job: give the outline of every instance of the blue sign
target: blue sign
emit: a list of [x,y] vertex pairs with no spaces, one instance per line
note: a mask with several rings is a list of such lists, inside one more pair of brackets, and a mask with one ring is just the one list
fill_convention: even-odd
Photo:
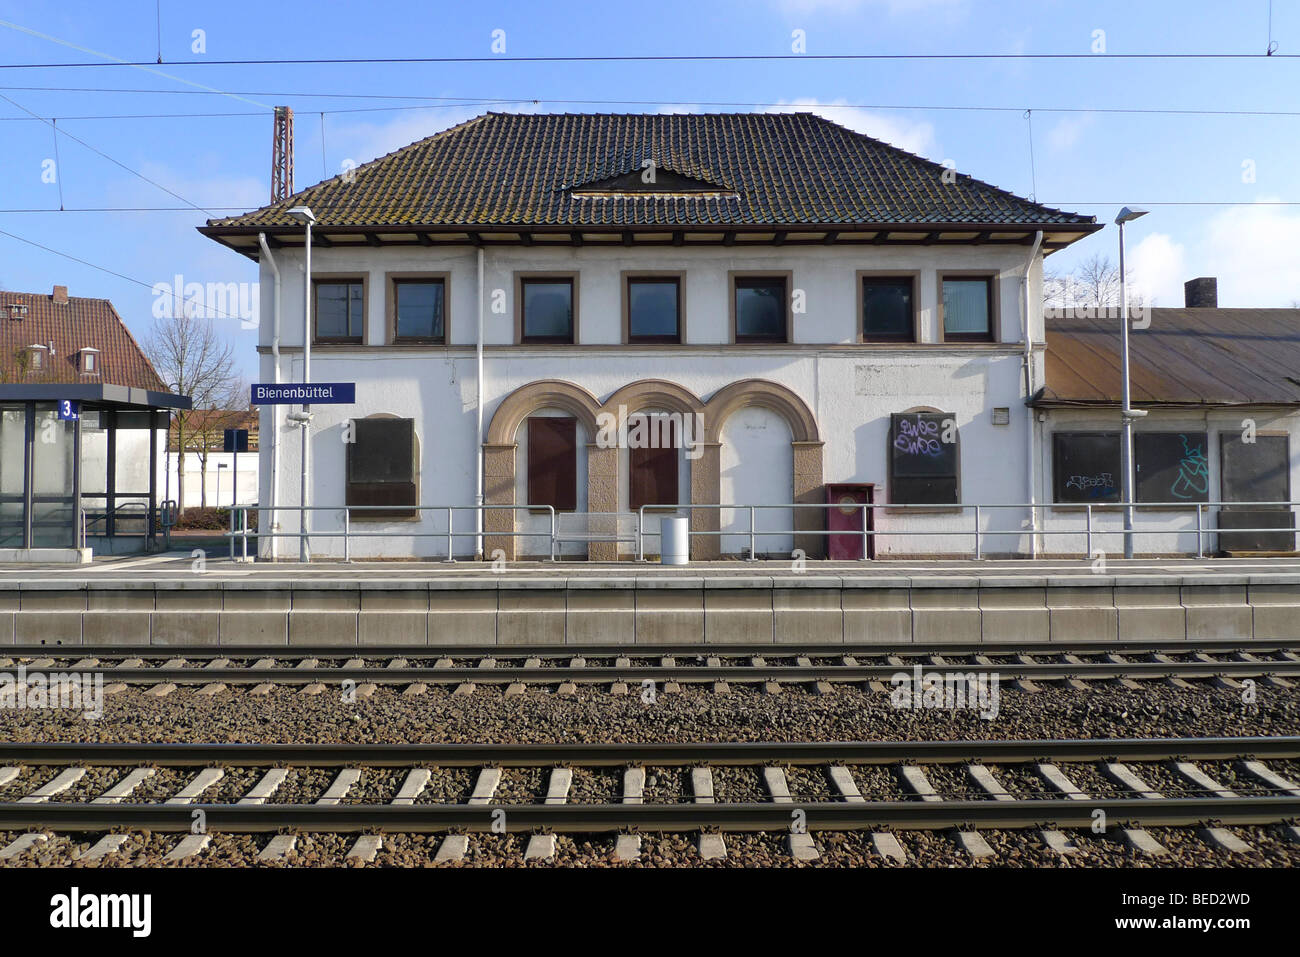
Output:
[[255,405],[298,404],[312,405],[321,404],[355,404],[355,383],[318,383],[253,384],[251,388],[251,402]]
[[79,402],[74,400],[60,400],[58,403],[57,418],[61,421],[76,421],[79,417]]
[[223,451],[229,453],[248,452],[248,429],[225,429],[223,436]]

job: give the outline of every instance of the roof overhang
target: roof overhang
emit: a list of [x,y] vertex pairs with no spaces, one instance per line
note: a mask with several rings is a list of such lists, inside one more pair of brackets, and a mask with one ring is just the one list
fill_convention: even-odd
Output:
[[[1099,223],[1018,225],[965,223],[848,223],[844,224],[738,225],[707,224],[685,227],[659,224],[629,225],[395,225],[333,226],[319,222],[313,229],[313,246],[424,246],[563,245],[574,246],[607,244],[669,246],[734,245],[1031,245],[1038,230],[1043,230],[1043,254],[1055,252],[1103,228]],[[306,232],[299,226],[206,225],[197,228],[200,233],[256,261],[260,255],[258,233],[265,233],[271,248],[302,248]]]
[[0,401],[77,401],[140,408],[189,410],[193,406],[190,397],[165,392],[108,384],[34,383],[30,384],[0,384]]
[[[1204,412],[1220,410],[1245,411],[1253,410],[1290,412],[1300,410],[1300,402],[1270,402],[1266,401],[1242,402],[1208,400],[1150,401],[1135,399],[1133,405],[1142,409],[1161,412]],[[1025,405],[1044,410],[1081,410],[1110,411],[1118,415],[1123,406],[1119,400],[1089,400],[1041,397],[1026,401]]]

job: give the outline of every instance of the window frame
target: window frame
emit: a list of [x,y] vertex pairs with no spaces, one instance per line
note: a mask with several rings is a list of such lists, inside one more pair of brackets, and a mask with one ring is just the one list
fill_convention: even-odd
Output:
[[[622,331],[624,344],[634,345],[657,344],[665,345],[682,344],[686,341],[685,292],[685,272],[675,271],[635,270],[622,272],[620,276],[622,305]],[[631,323],[631,286],[632,282],[661,283],[676,283],[677,333],[671,336],[633,335]]]
[[[887,479],[888,483],[887,505],[907,506],[900,514],[907,514],[945,512],[960,512],[964,510],[961,435],[961,427],[957,420],[957,413],[945,411],[932,406],[921,406],[890,413],[890,424],[886,434]],[[906,488],[909,482],[925,480],[923,476],[900,476],[895,474],[894,437],[894,415],[937,415],[952,419],[957,430],[957,439],[954,457],[954,470],[952,476],[955,500],[951,502],[924,502],[900,501],[897,497],[900,488]],[[949,479],[948,475],[936,476],[931,477]]]
[[[450,304],[450,272],[410,272],[385,272],[386,298],[386,344],[397,345],[449,345],[451,341]],[[442,337],[398,336],[398,286],[405,283],[427,283],[440,282],[442,286],[442,310],[443,332]]]
[[[793,328],[792,315],[793,270],[744,270],[728,272],[728,281],[729,291],[728,300],[731,343],[741,345],[791,345]],[[737,323],[738,316],[737,305],[737,291],[760,280],[780,280],[784,286],[785,323],[782,338],[772,338],[764,336],[742,336],[738,334]]]
[[[646,418],[665,417],[670,423],[668,427],[674,444],[668,447],[637,448],[629,447],[627,459],[628,481],[628,511],[638,512],[643,508],[652,513],[658,511],[673,512],[681,503],[681,459],[683,436],[677,421],[671,418],[671,413],[639,411],[628,416],[642,416]],[[674,490],[671,502],[640,502],[636,495],[637,486],[635,478],[638,458],[662,456],[671,462],[671,484]],[[652,434],[659,434],[660,426],[652,426]]]
[[[857,301],[856,312],[856,334],[857,342],[865,344],[915,344],[921,341],[920,270],[858,270],[855,275]],[[870,280],[885,280],[891,279],[909,282],[911,286],[912,308],[912,325],[910,337],[898,336],[867,336],[865,322],[866,283]]]
[[[515,272],[515,342],[519,345],[547,345],[570,346],[579,344],[579,273],[573,272],[542,271],[544,272]],[[526,336],[525,295],[525,286],[531,282],[568,283],[570,287],[571,328],[569,337],[541,336]]]
[[[349,421],[354,429],[360,429],[359,422],[405,422],[409,424],[412,456],[410,482],[353,482],[351,475],[351,457],[355,452],[357,443],[347,443],[343,473],[345,494],[345,503],[351,521],[384,521],[401,520],[418,521],[420,514],[418,508],[420,500],[421,450],[419,435],[414,418],[385,414],[374,414],[366,416],[351,417]],[[379,509],[366,508],[353,512],[351,507],[368,504],[364,502],[354,502],[354,487],[363,486],[371,487],[384,485],[411,486],[413,501],[410,505],[397,504]]]
[[[568,415],[529,415],[524,420],[528,449],[525,467],[525,484],[526,506],[532,511],[546,512],[549,505],[556,513],[576,511],[579,499],[578,492],[578,448],[580,440],[578,429],[579,424],[575,416]],[[572,431],[572,507],[561,502],[534,501],[533,485],[534,457],[537,453],[537,446],[533,433],[533,422],[544,420],[551,420],[568,423]],[[559,489],[557,482],[557,494]]]
[[[1000,341],[1000,302],[998,289],[1000,274],[992,270],[940,270],[937,275],[937,293],[936,308],[938,317],[937,332],[940,342],[966,344],[996,343]],[[983,280],[986,284],[987,292],[988,326],[986,333],[948,333],[946,329],[946,317],[944,307],[944,284],[949,279],[961,281]]]
[[[365,345],[368,339],[369,321],[369,273],[312,273],[312,345]],[[322,337],[319,333],[319,286],[333,284],[354,284],[359,282],[362,287],[361,331],[359,336],[333,337]]]

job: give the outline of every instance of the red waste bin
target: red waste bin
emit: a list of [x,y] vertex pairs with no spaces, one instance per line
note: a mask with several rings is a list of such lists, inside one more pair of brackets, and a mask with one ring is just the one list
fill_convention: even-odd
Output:
[[[861,507],[873,504],[874,484],[868,483],[826,484],[827,503],[835,507],[827,508],[828,558],[832,560],[858,560],[863,558],[863,529],[864,513],[868,531],[874,530],[873,509]],[[867,558],[874,558],[874,536],[867,536]]]

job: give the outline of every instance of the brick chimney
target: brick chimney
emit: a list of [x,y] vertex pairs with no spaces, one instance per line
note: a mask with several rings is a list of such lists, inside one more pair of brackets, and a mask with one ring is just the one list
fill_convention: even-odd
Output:
[[57,304],[67,304],[69,300],[67,287],[60,285],[54,285],[52,295],[52,301]]
[[1185,283],[1185,308],[1217,308],[1217,279],[1213,277],[1201,277],[1190,280]]

